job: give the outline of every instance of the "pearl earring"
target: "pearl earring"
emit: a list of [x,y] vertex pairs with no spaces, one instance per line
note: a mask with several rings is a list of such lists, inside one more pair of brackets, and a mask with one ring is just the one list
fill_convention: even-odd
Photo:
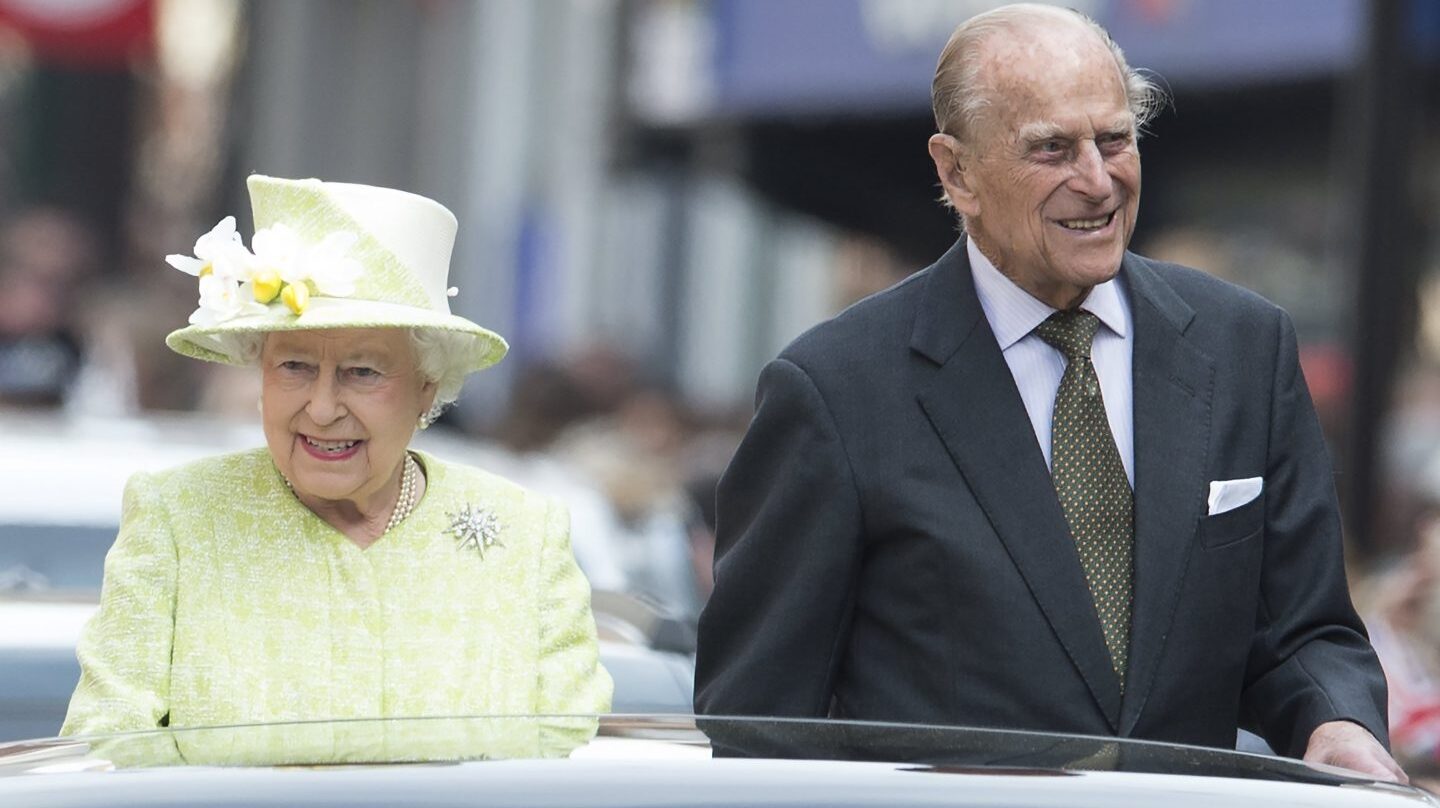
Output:
[[429,410],[420,414],[416,424],[420,430],[426,429],[438,419],[444,408],[444,404],[436,401]]

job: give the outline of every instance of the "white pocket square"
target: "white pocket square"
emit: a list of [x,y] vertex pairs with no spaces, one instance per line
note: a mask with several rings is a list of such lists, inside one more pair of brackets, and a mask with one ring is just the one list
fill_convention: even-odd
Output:
[[1252,501],[1263,491],[1263,477],[1254,477],[1245,479],[1212,481],[1209,486],[1208,507],[1208,515],[1213,516],[1235,509]]

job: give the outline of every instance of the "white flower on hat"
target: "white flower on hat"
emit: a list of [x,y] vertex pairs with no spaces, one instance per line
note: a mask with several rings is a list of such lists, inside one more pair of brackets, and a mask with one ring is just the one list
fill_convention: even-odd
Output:
[[251,301],[240,285],[247,275],[247,269],[252,256],[244,246],[236,227],[235,216],[226,216],[208,232],[198,238],[195,244],[193,257],[176,254],[167,255],[166,261],[174,268],[198,278],[200,295],[197,308],[188,319],[191,324],[212,325],[245,314],[265,310]]
[[303,253],[300,260],[301,272],[292,283],[308,280],[322,296],[347,297],[354,293],[356,281],[363,271],[360,263],[348,255],[358,240],[358,235],[348,232],[332,232],[319,242],[308,247]]
[[190,315],[189,322],[194,325],[212,326],[245,314],[257,314],[266,312],[266,307],[255,301],[251,292],[243,285],[237,283],[235,278],[213,272],[199,276],[199,307]]
[[300,237],[287,225],[281,223],[256,231],[252,239],[253,253],[246,272],[246,279],[251,285],[252,295],[257,302],[268,304],[280,296],[287,283],[294,283],[295,269],[301,249]]
[[355,283],[363,271],[359,262],[348,255],[360,237],[353,233],[337,231],[309,244],[294,229],[280,222],[255,232],[252,242],[253,252],[245,247],[236,227],[235,216],[227,216],[195,242],[194,257],[175,254],[165,257],[170,266],[199,278],[199,306],[189,319],[192,324],[210,327],[245,314],[265,313],[269,304],[282,304],[298,316],[308,307],[312,293],[330,297],[348,297],[355,292]]
[[305,244],[293,229],[281,222],[256,232],[252,242],[254,257],[249,278],[255,285],[257,300],[268,303],[277,296],[297,314],[302,313],[308,304],[310,287],[317,294],[332,297],[347,297],[354,293],[355,283],[362,271],[360,264],[348,255],[359,236],[346,232],[331,232],[315,244]]
[[256,231],[252,239],[252,248],[256,259],[283,271],[293,264],[302,247],[298,233],[284,223],[278,223]]
[[226,216],[208,232],[198,238],[193,249],[194,257],[177,254],[166,255],[166,260],[171,266],[190,275],[203,278],[213,273],[234,279],[243,277],[244,268],[250,255],[243,245],[240,234],[236,231],[236,220],[234,216]]

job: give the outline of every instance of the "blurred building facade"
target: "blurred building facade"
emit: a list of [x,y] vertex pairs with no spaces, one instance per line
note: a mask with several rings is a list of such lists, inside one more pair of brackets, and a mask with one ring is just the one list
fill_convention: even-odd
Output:
[[[238,169],[399,185],[434,196],[455,208],[463,224],[456,260],[462,293],[455,306],[513,337],[519,360],[603,339],[635,354],[702,403],[730,404],[745,396],[761,361],[804,328],[848,300],[839,268],[860,243],[887,249],[899,269],[919,269],[953,240],[953,224],[938,206],[923,139],[929,134],[928,83],[934,59],[955,21],[1000,3],[987,0],[739,0],[400,2],[258,0],[245,5],[250,23],[241,104],[244,131]],[[1337,341],[1346,329],[1343,247],[1333,225],[1344,213],[1333,145],[1345,101],[1340,81],[1359,56],[1367,11],[1361,0],[1223,0],[1089,0],[1079,5],[1111,29],[1136,65],[1154,69],[1177,95],[1177,113],[1158,122],[1147,146],[1147,199],[1140,241],[1181,251],[1220,274],[1254,286],[1292,309],[1306,334]],[[231,182],[232,208],[244,207],[238,183]]]
[[[380,2],[259,0],[247,6],[250,24],[240,104],[249,132],[236,161],[243,174],[252,171],[394,185],[435,197],[454,209],[462,223],[455,257],[456,309],[508,336],[514,347],[509,369],[478,377],[466,400],[488,411],[502,403],[511,372],[528,361],[602,342],[624,350],[702,401],[730,405],[754,371],[756,359],[831,309],[814,294],[825,279],[804,277],[823,270],[829,228],[764,206],[732,175],[695,176],[690,165],[622,167],[628,128],[623,90],[631,9],[619,2]],[[746,287],[760,277],[778,284],[765,290]],[[245,206],[237,189],[229,210]]]

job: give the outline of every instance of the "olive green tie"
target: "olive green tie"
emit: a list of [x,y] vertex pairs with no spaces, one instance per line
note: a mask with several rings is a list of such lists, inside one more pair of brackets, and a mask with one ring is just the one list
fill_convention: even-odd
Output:
[[1037,327],[1035,333],[1063,354],[1067,364],[1056,395],[1052,421],[1052,475],[1055,489],[1080,555],[1085,576],[1097,610],[1112,663],[1123,687],[1127,659],[1132,592],[1133,540],[1133,495],[1108,422],[1098,378],[1091,360],[1091,347],[1099,322],[1094,314],[1079,309],[1058,311]]

